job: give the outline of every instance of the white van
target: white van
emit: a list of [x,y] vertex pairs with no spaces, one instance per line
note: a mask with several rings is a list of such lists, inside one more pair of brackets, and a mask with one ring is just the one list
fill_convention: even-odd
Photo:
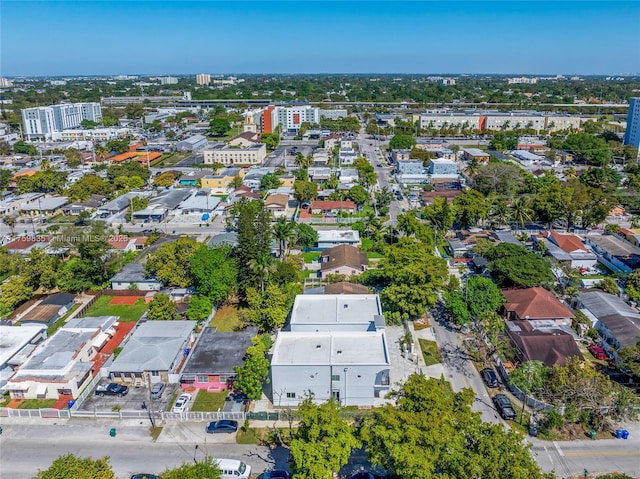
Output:
[[232,459],[215,459],[211,459],[212,464],[216,464],[222,472],[221,477],[223,479],[249,479],[251,474],[251,466],[241,461]]

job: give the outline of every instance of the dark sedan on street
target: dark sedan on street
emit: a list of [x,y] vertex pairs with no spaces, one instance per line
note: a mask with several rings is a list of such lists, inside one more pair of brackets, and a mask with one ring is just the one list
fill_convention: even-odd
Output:
[[237,431],[238,427],[237,421],[233,420],[221,420],[209,422],[206,428],[206,433],[233,433]]

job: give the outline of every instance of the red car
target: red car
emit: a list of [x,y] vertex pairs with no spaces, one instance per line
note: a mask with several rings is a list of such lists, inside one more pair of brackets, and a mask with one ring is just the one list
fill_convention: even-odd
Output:
[[601,347],[593,343],[588,346],[588,350],[596,359],[600,360],[604,360],[608,359],[608,357],[606,353]]

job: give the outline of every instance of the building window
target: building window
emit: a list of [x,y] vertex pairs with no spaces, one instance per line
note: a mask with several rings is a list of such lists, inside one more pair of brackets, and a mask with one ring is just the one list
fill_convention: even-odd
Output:
[[160,375],[159,371],[150,371],[150,375],[153,376],[158,376]]
[[286,395],[287,398],[290,399],[295,399],[296,395],[296,393],[294,392],[287,392]]
[[332,381],[340,381],[340,375],[332,375]]

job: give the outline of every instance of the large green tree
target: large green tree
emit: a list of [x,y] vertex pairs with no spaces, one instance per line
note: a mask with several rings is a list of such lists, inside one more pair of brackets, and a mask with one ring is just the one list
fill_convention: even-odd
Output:
[[433,256],[430,246],[423,243],[417,243],[408,238],[401,238],[398,243],[385,247],[385,258],[381,260],[376,269],[367,271],[363,279],[368,283],[382,288],[381,297],[389,318],[393,323],[401,318],[409,318],[418,317],[425,313],[427,307],[433,306],[437,299],[437,292],[445,283],[448,277],[446,264],[445,260]]
[[216,304],[225,300],[234,289],[236,284],[238,272],[234,261],[231,256],[231,248],[227,246],[221,246],[213,248],[206,246],[201,246],[189,257],[189,267],[190,273],[193,279],[193,283],[199,293],[209,298],[212,303]]
[[203,246],[194,240],[189,238],[180,238],[177,241],[163,244],[154,252],[149,255],[145,267],[147,274],[153,275],[167,286],[171,286],[183,288],[193,285],[193,279],[191,271],[191,256]]
[[489,478],[540,479],[547,477],[540,471],[520,433],[514,430],[506,430],[502,424],[487,423],[482,421],[479,414],[471,410],[475,395],[469,388],[455,394],[444,379],[427,378],[422,375],[412,374],[400,389],[391,393],[396,399],[396,406],[388,405],[375,409],[373,414],[365,418],[361,433],[370,460],[374,466],[380,466],[393,476],[417,479],[429,479],[441,477],[460,478],[484,477]]
[[237,205],[236,209],[238,240],[238,245],[234,251],[236,257],[238,269],[238,283],[240,292],[244,293],[248,287],[259,287],[264,277],[263,273],[256,268],[258,258],[270,257],[273,238],[270,213],[261,201],[251,201],[241,200]]
[[618,351],[618,355],[623,369],[629,372],[633,376],[640,379],[640,337],[639,340],[636,344],[631,344],[622,348]]
[[115,479],[115,475],[109,463],[109,458],[105,457],[100,459],[84,458],[78,457],[72,454],[66,454],[55,459],[49,468],[38,473],[34,479],[76,479],[80,478],[87,479]]
[[331,400],[319,405],[315,404],[311,398],[307,398],[299,405],[298,412],[300,419],[298,427],[290,446],[294,475],[294,479],[325,479],[329,478],[347,464],[352,450],[361,446],[356,436],[354,427],[340,417],[341,408],[335,401]]
[[487,313],[494,313],[504,304],[505,300],[504,296],[501,291],[492,280],[481,276],[474,276],[469,279],[466,286],[466,291],[465,295],[468,303],[469,309],[477,318]]
[[246,299],[249,307],[246,316],[246,320],[251,324],[258,327],[261,332],[270,332],[278,329],[284,326],[290,308],[292,303],[292,298],[286,289],[275,284],[268,284],[264,291],[253,288],[248,288],[246,292]]
[[481,193],[471,189],[464,192],[453,200],[456,221],[461,228],[468,228],[476,225],[482,220],[486,219],[491,205]]
[[156,294],[153,299],[149,304],[147,311],[147,316],[149,320],[177,320],[181,318],[178,313],[176,304],[165,294]]
[[253,346],[248,347],[245,356],[243,366],[234,368],[237,378],[233,386],[245,393],[249,399],[257,400],[262,397],[262,383],[267,380],[269,369],[269,361],[266,357],[267,352],[262,341],[257,337],[252,339]]
[[553,282],[554,278],[549,261],[545,258],[529,251],[523,246],[505,243],[501,243],[488,250],[485,256],[490,263],[488,268],[497,282],[501,286],[514,286],[522,288],[534,287]]
[[188,308],[185,313],[187,319],[199,322],[197,323],[202,323],[208,318],[212,311],[213,305],[211,301],[207,296],[199,295],[193,295],[190,299]]
[[389,144],[389,148],[393,150],[396,149],[411,149],[416,144],[416,140],[413,136],[409,135],[394,135],[391,139]]

